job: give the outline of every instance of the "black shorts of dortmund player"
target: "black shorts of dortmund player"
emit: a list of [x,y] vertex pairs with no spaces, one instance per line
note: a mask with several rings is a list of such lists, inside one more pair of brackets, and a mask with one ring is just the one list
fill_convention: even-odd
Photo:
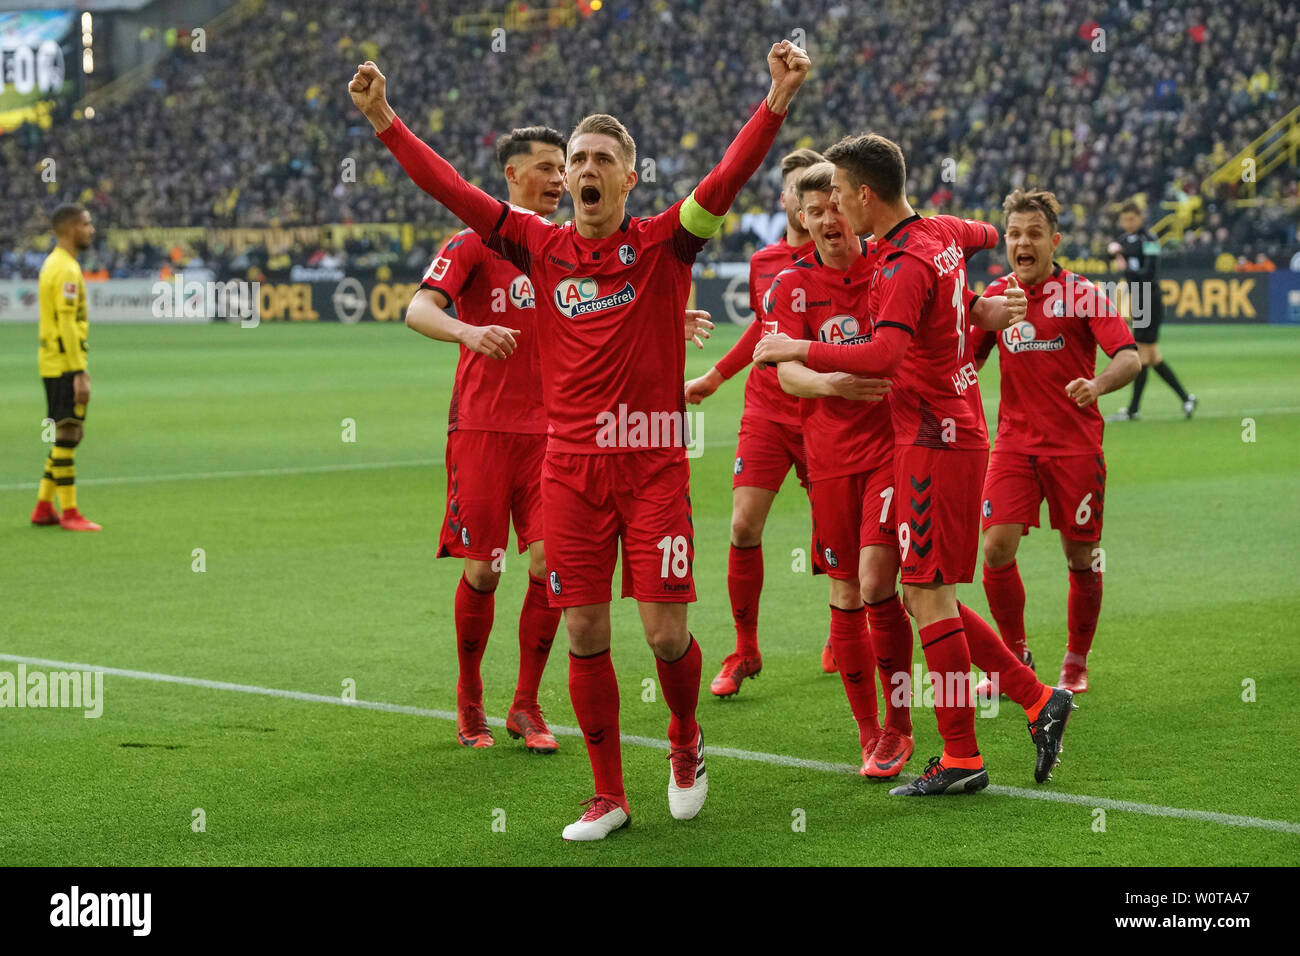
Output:
[[[1127,276],[1130,293],[1130,311],[1132,315],[1132,330],[1136,343],[1156,345],[1163,318],[1164,309],[1158,280],[1144,280],[1139,276]],[[1145,290],[1135,294],[1134,288]]]
[[47,400],[47,417],[59,425],[67,421],[84,422],[86,409],[84,404],[76,404],[74,382],[77,372],[68,372],[58,377],[43,377]]
[[1132,330],[1135,342],[1143,344],[1157,344],[1162,317],[1163,309],[1157,307],[1152,310],[1153,314],[1148,317],[1134,317]]

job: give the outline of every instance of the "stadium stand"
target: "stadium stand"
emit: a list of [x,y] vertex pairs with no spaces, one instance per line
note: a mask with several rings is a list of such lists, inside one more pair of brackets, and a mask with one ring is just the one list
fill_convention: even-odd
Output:
[[[1172,208],[1171,251],[1200,266],[1264,257],[1284,268],[1298,247],[1297,150],[1255,187],[1252,205],[1236,209],[1240,183],[1205,183],[1241,148],[1267,132],[1300,103],[1300,5],[1269,0],[1182,4],[1129,0],[1036,2],[891,0],[863,7],[841,0],[736,5],[725,0],[611,0],[596,14],[518,19],[494,39],[503,4],[482,5],[496,16],[467,14],[465,4],[404,0],[360,4],[319,0],[309,5],[253,1],[208,36],[203,54],[178,45],[131,94],[87,121],[67,113],[46,129],[30,124],[0,138],[4,169],[33,172],[0,179],[0,200],[14,240],[0,240],[0,277],[33,276],[48,243],[46,214],[59,200],[87,201],[99,222],[101,242],[87,260],[87,272],[124,277],[199,265],[231,275],[286,265],[417,271],[453,222],[401,176],[347,100],[343,87],[357,62],[373,57],[390,78],[390,98],[406,120],[473,180],[497,190],[492,141],[513,126],[545,123],[566,131],[587,111],[613,111],[638,140],[642,178],[632,206],[637,212],[655,212],[685,193],[712,164],[766,88],[762,54],[771,40],[803,30],[816,67],[777,148],[824,147],[848,132],[872,128],[899,140],[911,161],[909,190],[921,208],[997,218],[1002,196],[1015,185],[1042,183],[1070,202],[1062,218],[1066,256],[1103,255],[1119,201],[1144,196],[1154,221]],[[308,232],[244,249],[213,234],[172,242],[162,235],[109,244],[113,229],[310,227],[352,223],[419,224],[416,236]],[[707,251],[715,261],[742,258],[766,240],[780,185],[774,165],[748,184],[725,235]],[[58,183],[44,183],[36,171],[47,155],[60,159]],[[1003,55],[1009,35],[1037,55],[1009,63]],[[356,160],[356,182],[343,181],[343,162]],[[1296,136],[1293,122],[1276,135]]]

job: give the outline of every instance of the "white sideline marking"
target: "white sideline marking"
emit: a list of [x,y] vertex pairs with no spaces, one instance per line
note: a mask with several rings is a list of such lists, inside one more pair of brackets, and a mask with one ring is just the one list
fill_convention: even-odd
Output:
[[[78,487],[132,484],[148,484],[162,482],[270,477],[410,467],[442,466],[446,459],[439,457],[403,461],[343,463],[281,468],[105,477],[80,478],[77,482]],[[1300,406],[1237,410],[1209,410],[1196,413],[1193,419],[1230,419],[1259,415],[1300,413]],[[21,491],[33,491],[38,483],[37,479],[0,484],[0,492]],[[704,448],[735,447],[735,437],[722,440],[704,441]],[[1181,415],[1171,414],[1142,419],[1153,424],[1181,420]],[[992,398],[986,400],[986,410],[996,412],[999,400]]]
[[[444,457],[440,457],[402,461],[343,463],[281,468],[201,472],[154,475],[131,475],[127,476],[78,478],[77,487],[131,484],[148,484],[161,482],[269,477],[365,470],[380,470],[393,468],[443,466],[445,462]],[[37,479],[0,484],[0,492],[34,490],[38,483]],[[734,446],[735,438],[722,441],[704,442],[704,448]]]
[[[0,653],[0,660],[59,670],[97,671],[114,676],[312,702],[453,721],[457,718],[454,712],[374,701],[345,701],[341,697],[149,672],[51,660]],[[1062,803],[1161,817],[1174,818],[1300,835],[1300,823],[1224,813],[1179,808],[1054,791],[990,785],[986,792],[1002,796]],[[856,773],[859,767],[853,764],[835,763],[710,745],[707,750],[709,755],[793,768],[839,773]],[[668,751],[668,741],[623,733],[620,740],[626,744]],[[550,729],[557,736],[582,737],[579,728],[552,725]],[[503,728],[504,719],[489,716],[488,724]],[[901,775],[900,782],[910,778]]]

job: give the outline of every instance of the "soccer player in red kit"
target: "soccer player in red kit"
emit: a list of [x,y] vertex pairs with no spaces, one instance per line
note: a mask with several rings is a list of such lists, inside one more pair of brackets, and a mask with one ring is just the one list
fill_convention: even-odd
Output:
[[[519,670],[514,700],[506,718],[509,735],[523,738],[529,752],[553,753],[558,749],[539,709],[537,692],[562,611],[550,606],[547,590],[540,487],[548,421],[543,403],[536,297],[532,282],[513,263],[487,248],[479,234],[467,229],[450,238],[439,250],[406,311],[406,325],[429,338],[461,344],[449,410],[446,456],[447,504],[437,555],[464,559],[464,572],[455,595],[455,624],[459,675],[457,685],[457,736],[462,745],[485,749],[495,743],[483,709],[480,664],[493,624],[495,594],[504,565],[512,515],[520,554],[529,553],[528,585],[519,621]],[[496,148],[512,206],[547,217],[554,214],[564,194],[565,141],[557,130],[538,126],[515,130],[498,141]],[[445,311],[454,301],[456,318]]]
[[969,674],[972,657],[983,670],[999,674],[1006,693],[1025,708],[1036,753],[1035,779],[1044,782],[1057,762],[1072,693],[1042,685],[974,612],[957,604],[955,584],[972,581],[978,549],[979,501],[987,458],[987,433],[978,400],[978,385],[969,338],[973,299],[966,286],[966,251],[993,247],[999,239],[992,225],[945,216],[923,218],[915,214],[905,198],[906,169],[900,147],[879,134],[847,137],[825,153],[836,166],[833,197],[855,233],[876,235],[878,248],[867,310],[872,326],[872,341],[846,346],[795,341],[779,334],[760,339],[754,361],[801,361],[814,371],[844,371],[892,379],[891,406],[895,437],[895,503],[905,605],[917,622],[935,694],[936,716],[945,747],[920,777],[890,793],[920,796],[972,792],[988,785],[988,776],[976,740]]
[[635,142],[618,120],[600,113],[579,122],[568,143],[567,185],[575,207],[575,221],[562,226],[514,209],[474,187],[404,126],[385,101],[383,77],[372,62],[360,66],[349,87],[352,98],[412,179],[530,277],[545,308],[539,311],[544,402],[550,423],[541,485],[551,603],[564,608],[570,643],[570,694],[592,765],[596,792],[579,820],[564,829],[566,840],[599,840],[629,821],[621,764],[617,683],[610,657],[610,580],[622,540],[623,595],[635,597],[669,711],[669,809],[674,818],[689,819],[698,814],[707,793],[702,738],[696,718],[702,655],[687,627],[686,604],[694,599],[693,553],[682,375],[685,355],[683,310],[689,293],[691,262],[719,227],[731,202],[764,158],[810,65],[806,53],[785,40],[768,51],[771,88],[719,163],[687,197],[653,218],[632,218],[624,207],[635,182]]
[[[764,576],[762,533],[772,502],[792,467],[805,490],[808,484],[798,399],[782,390],[775,368],[754,366],[747,378],[735,460],[733,464],[733,505],[727,583],[736,631],[736,648],[724,660],[709,689],[717,697],[736,695],[744,678],[757,676],[763,665],[758,643],[759,606]],[[748,366],[764,325],[763,298],[778,273],[813,252],[813,240],[800,221],[796,184],[803,171],[823,160],[821,154],[806,148],[791,152],[781,160],[782,185],[781,204],[788,220],[783,238],[759,250],[750,259],[748,290],[754,320],[735,344],[705,375],[685,383],[686,402],[696,404],[714,393],[719,386]],[[823,654],[823,668],[834,671],[828,642]]]
[[[999,333],[984,332],[975,352],[980,365],[996,345],[1002,374],[997,434],[983,490],[983,584],[997,628],[1013,653],[1030,664],[1024,621],[1025,592],[1015,559],[1021,537],[1038,524],[1041,501],[1047,499],[1050,525],[1059,532],[1069,571],[1068,647],[1057,683],[1077,694],[1088,690],[1086,659],[1094,637],[1101,606],[1103,575],[1094,558],[1101,536],[1106,473],[1102,444],[1104,424],[1096,403],[1098,397],[1126,386],[1141,368],[1135,341],[1122,317],[1095,285],[1055,264],[1052,256],[1061,239],[1057,226],[1060,203],[1051,191],[1017,189],[1005,199],[1007,258],[1030,303],[1026,320]],[[1095,372],[1098,346],[1112,359],[1100,375]],[[1000,295],[1009,278],[992,282],[984,295]]]
[[[912,654],[912,628],[894,588],[900,565],[894,518],[894,437],[885,381],[843,373],[817,373],[794,360],[777,366],[781,388],[799,398],[813,515],[813,548],[830,580],[830,642],[858,730],[863,777],[897,777],[911,755],[913,747],[907,698],[890,690],[909,686]],[[865,310],[875,250],[854,234],[842,214],[830,204],[834,166],[824,161],[802,172],[796,183],[797,213],[817,244],[814,253],[776,276],[763,307],[779,331],[796,338],[844,346],[871,340]],[[878,659],[887,708],[885,728],[879,722],[874,673]]]

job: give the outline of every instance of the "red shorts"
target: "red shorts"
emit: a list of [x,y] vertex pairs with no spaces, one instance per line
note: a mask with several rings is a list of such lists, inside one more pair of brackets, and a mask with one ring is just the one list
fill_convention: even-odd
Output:
[[606,603],[611,600],[611,580],[622,540],[622,596],[649,602],[687,603],[696,599],[693,581],[693,530],[689,488],[689,466],[681,448],[665,448],[628,453],[585,455],[552,452],[546,455],[542,471],[542,497],[546,520],[546,553],[551,607],[566,607]]
[[988,455],[985,449],[963,450],[896,445],[895,465],[896,513],[901,564],[901,580],[906,584],[948,584],[967,583],[973,580],[979,547],[979,505]]
[[758,487],[778,493],[792,465],[801,485],[807,490],[808,481],[802,431],[799,427],[776,423],[757,415],[742,414],[733,471],[733,487]]
[[984,530],[998,524],[1020,524],[1025,535],[1030,527],[1038,527],[1041,502],[1047,498],[1050,526],[1072,541],[1097,542],[1101,536],[1106,474],[1105,458],[1102,453],[1065,456],[1038,456],[995,449],[991,456],[983,491],[982,522]]
[[812,507],[814,570],[839,580],[858,580],[860,549],[877,545],[896,547],[897,542],[893,502],[894,486],[893,460],[887,464],[856,474],[812,481],[809,493]]
[[504,557],[508,545],[510,524],[513,519],[520,554],[533,542],[544,538],[540,488],[546,436],[458,429],[449,434],[446,449],[447,489],[446,511],[437,555],[491,561]]

